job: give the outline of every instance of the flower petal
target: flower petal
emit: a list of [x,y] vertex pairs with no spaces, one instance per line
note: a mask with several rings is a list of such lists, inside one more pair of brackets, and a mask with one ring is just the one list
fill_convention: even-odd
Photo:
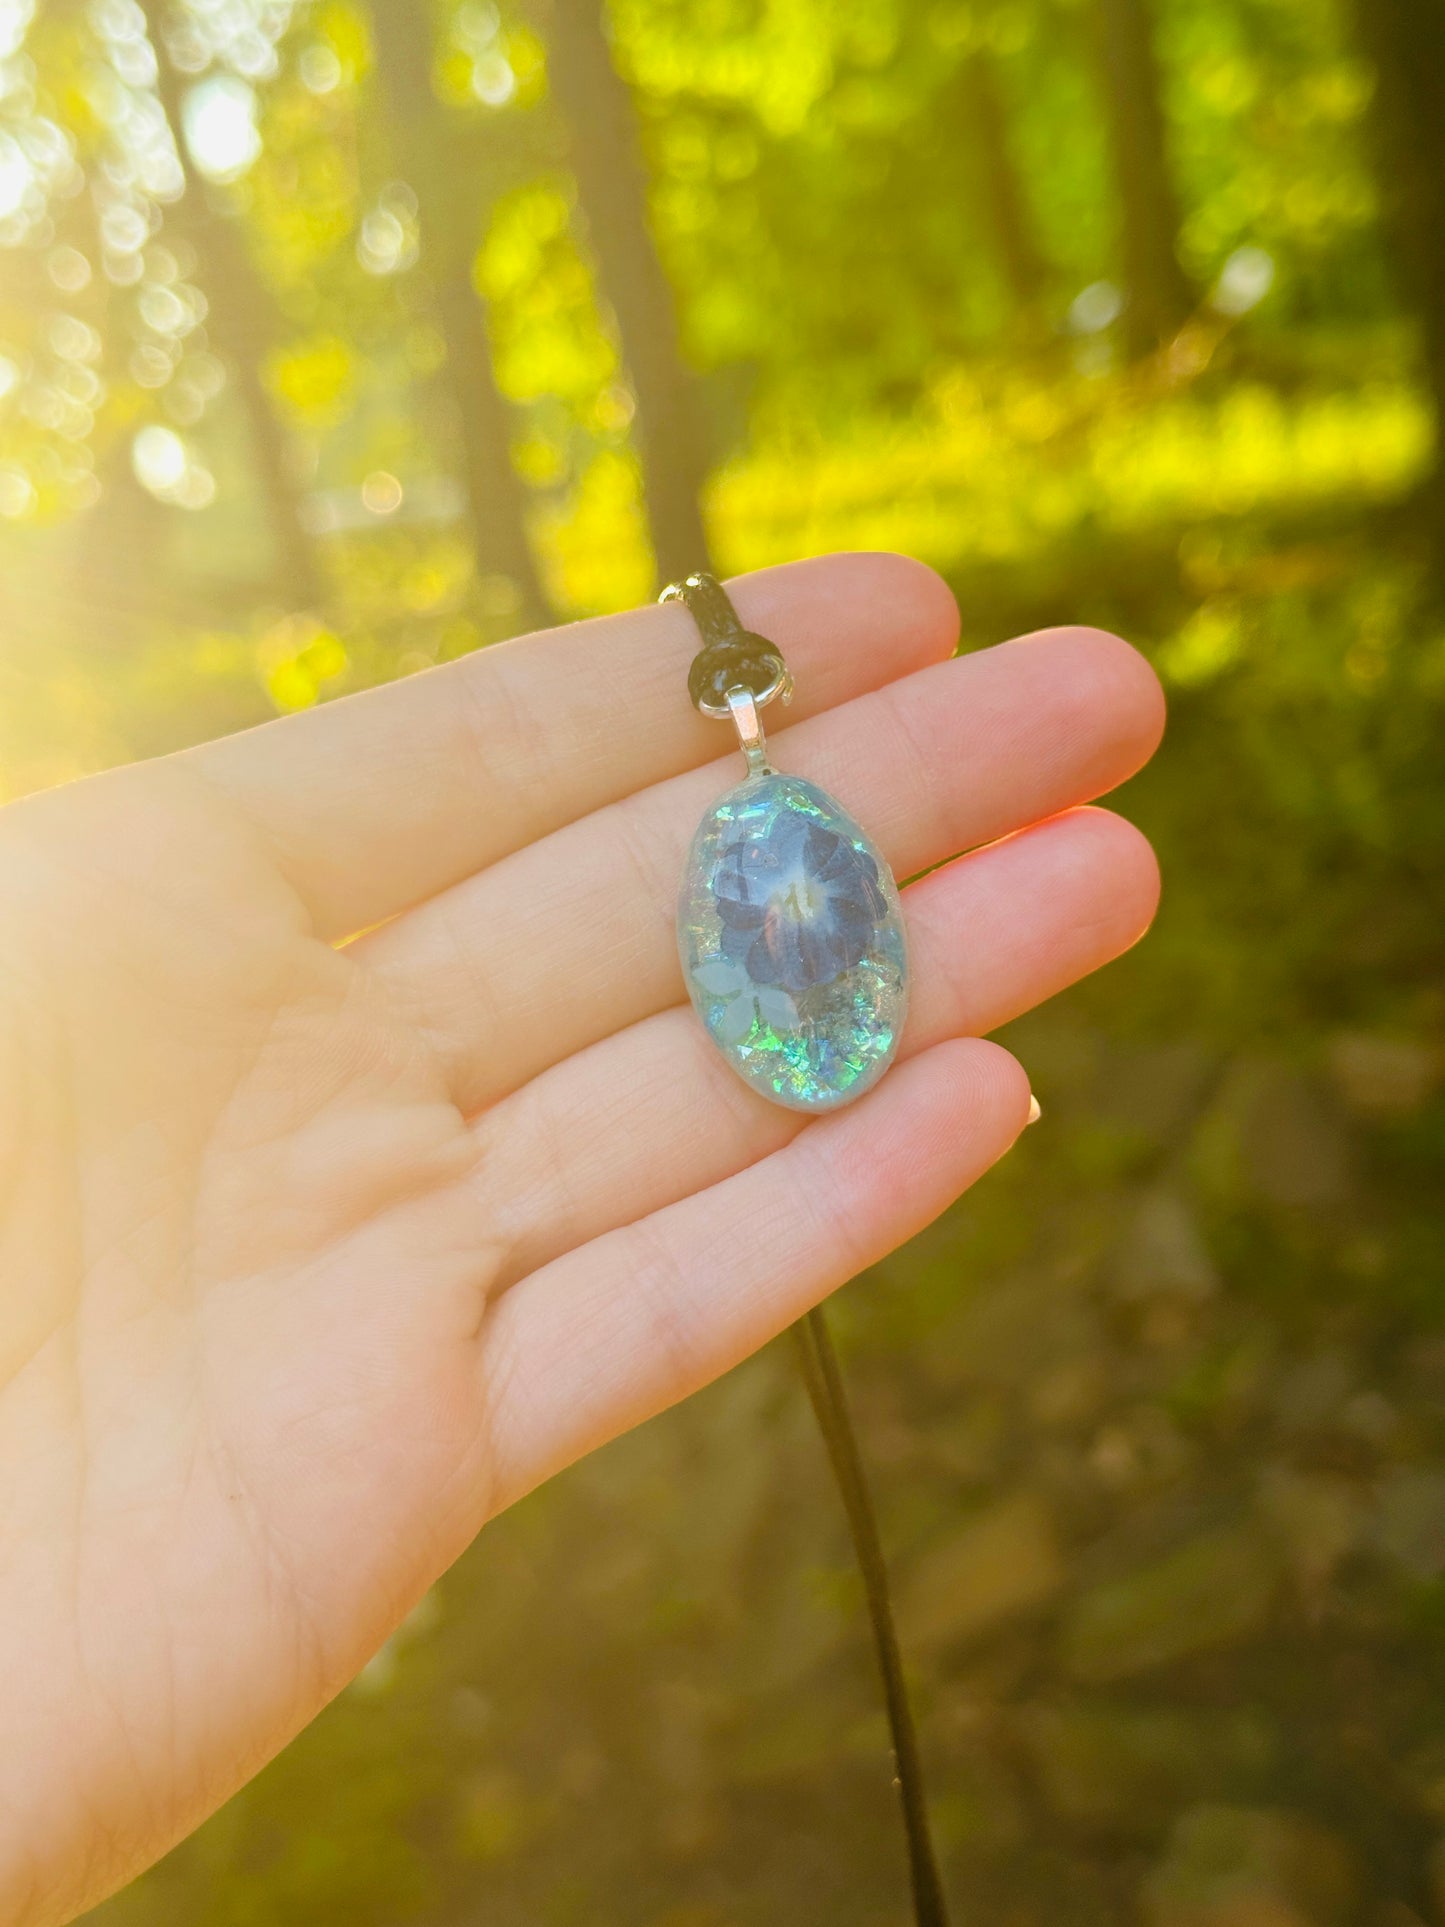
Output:
[[723,925],[735,929],[756,931],[762,927],[766,914],[766,904],[742,901],[720,894],[716,899],[718,915]]
[[711,995],[722,996],[736,995],[746,988],[746,976],[738,963],[718,960],[699,965],[691,972],[694,983]]
[[756,1020],[755,999],[751,995],[738,997],[725,1005],[717,1026],[716,1034],[721,1042],[733,1045],[741,1043],[750,1033]]
[[760,1015],[764,1021],[780,1032],[789,1033],[798,1028],[799,1014],[793,999],[784,991],[775,987],[766,987],[756,992],[756,1004]]

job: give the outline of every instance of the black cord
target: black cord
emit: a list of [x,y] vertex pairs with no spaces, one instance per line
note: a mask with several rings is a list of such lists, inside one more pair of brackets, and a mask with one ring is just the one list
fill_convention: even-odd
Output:
[[895,1769],[907,1842],[916,1927],[948,1927],[948,1916],[929,1828],[923,1771],[892,1612],[888,1579],[873,1504],[854,1433],[839,1365],[822,1308],[818,1306],[792,1327],[806,1384],[844,1504],[856,1557],[863,1579],[889,1720]]
[[721,584],[706,572],[698,572],[662,591],[660,602],[680,601],[689,609],[703,643],[689,667],[688,685],[691,701],[705,714],[722,720],[728,717],[727,691],[740,685],[750,690],[760,706],[778,694],[785,702],[791,699],[792,683],[782,654],[773,642],[743,628],[740,618]]

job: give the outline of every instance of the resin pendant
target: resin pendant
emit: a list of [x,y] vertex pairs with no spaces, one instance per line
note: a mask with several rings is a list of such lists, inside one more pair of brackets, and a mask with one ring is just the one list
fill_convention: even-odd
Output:
[[904,1021],[907,997],[906,939],[898,890],[887,864],[866,835],[831,796],[801,778],[773,773],[758,752],[749,776],[705,814],[693,840],[683,875],[678,912],[679,956],[692,1001],[711,1038],[736,1072],[763,1096],[790,1108],[813,1112],[844,1106],[872,1086],[895,1056]]
[[833,798],[806,780],[777,773],[769,763],[759,711],[767,702],[791,700],[793,679],[776,644],[745,628],[717,579],[700,571],[665,589],[660,600],[683,602],[696,622],[703,643],[689,668],[689,695],[701,714],[733,722],[749,775],[710,809],[696,830],[684,870],[678,908],[678,950],[690,998],[707,1032],[733,1070],[763,1096],[792,1109],[816,1113],[848,1104],[876,1083],[896,1054],[908,1002],[906,940],[897,886],[879,850]]

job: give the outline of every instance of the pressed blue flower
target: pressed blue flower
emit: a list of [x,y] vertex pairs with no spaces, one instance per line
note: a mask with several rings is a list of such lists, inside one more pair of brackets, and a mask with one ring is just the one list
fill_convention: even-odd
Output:
[[827,827],[796,813],[780,814],[765,837],[743,837],[724,850],[713,883],[722,930],[722,953],[727,960],[741,964],[754,985],[779,987],[795,995],[829,982],[858,963],[869,949],[878,925],[888,914],[875,859]]

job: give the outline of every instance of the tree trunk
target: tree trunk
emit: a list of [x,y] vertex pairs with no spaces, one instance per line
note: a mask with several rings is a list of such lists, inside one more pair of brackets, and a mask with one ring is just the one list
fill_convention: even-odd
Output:
[[398,165],[418,198],[423,272],[429,277],[447,357],[447,378],[455,405],[475,562],[480,575],[504,577],[516,590],[521,628],[553,619],[526,530],[524,486],[510,458],[511,423],[509,407],[497,386],[484,304],[472,274],[481,227],[482,199],[473,179],[475,164],[458,149],[431,84],[432,42],[429,7],[414,0],[371,0],[377,74],[390,107]]
[[682,359],[675,300],[653,240],[647,212],[647,188],[634,106],[626,85],[613,64],[599,0],[553,0],[548,77],[571,139],[580,201],[605,296],[614,310],[637,402],[636,435],[644,472],[649,519],[657,565],[666,581],[710,565],[700,498],[708,467],[705,432],[696,381]]
[[1030,213],[1027,194],[1013,155],[995,58],[986,47],[975,47],[964,56],[955,79],[955,96],[959,117],[973,137],[979,193],[1003,279],[1019,315],[1029,317],[1038,311],[1048,275]]
[[1428,491],[1436,537],[1445,562],[1445,465],[1438,445],[1445,432],[1445,11],[1438,0],[1355,0],[1359,42],[1377,70],[1377,86],[1372,110],[1382,204],[1401,289],[1419,318],[1425,371],[1437,417],[1436,460]]
[[265,389],[260,367],[279,334],[279,320],[273,300],[251,262],[238,227],[212,210],[186,149],[182,119],[182,83],[170,61],[160,26],[158,0],[141,0],[157,64],[157,92],[172,129],[185,180],[184,198],[167,217],[194,247],[208,304],[207,333],[231,366],[238,396],[248,424],[256,472],[266,506],[278,563],[278,587],[289,606],[319,609],[326,603],[326,592],[311,543],[302,525],[287,438]]
[[1102,71],[1118,200],[1122,216],[1121,248],[1126,297],[1125,334],[1131,355],[1146,355],[1175,334],[1193,308],[1196,299],[1178,256],[1179,213],[1168,165],[1166,133],[1158,66],[1154,49],[1149,0],[1097,0]]

